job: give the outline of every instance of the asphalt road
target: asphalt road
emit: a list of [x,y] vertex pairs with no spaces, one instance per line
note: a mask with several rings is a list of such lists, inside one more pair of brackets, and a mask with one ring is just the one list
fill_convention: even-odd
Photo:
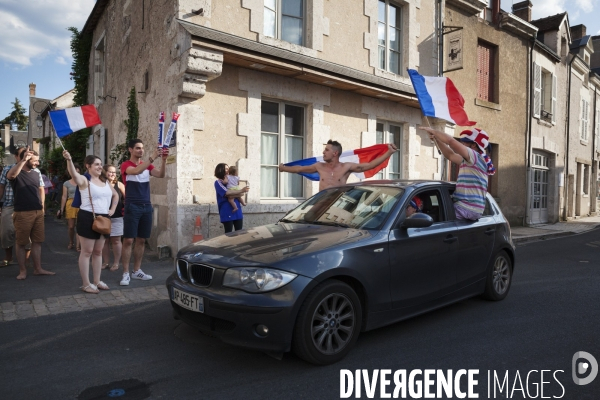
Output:
[[[384,328],[362,334],[350,355],[338,364],[317,368],[287,353],[281,361],[258,352],[235,348],[203,335],[172,318],[168,300],[20,320],[0,323],[0,396],[4,399],[93,399],[109,398],[132,399],[277,399],[284,398],[331,399],[340,397],[340,369],[365,369],[370,374],[379,369],[401,370],[430,369],[478,369],[476,392],[480,398],[533,398],[544,380],[544,397],[571,399],[600,399],[600,376],[586,386],[576,386],[571,376],[573,354],[584,350],[600,360],[600,260],[600,229],[584,234],[519,246],[513,285],[507,298],[501,302],[490,302],[475,298]],[[502,378],[508,370],[508,385],[501,394],[499,389],[488,395],[488,370]],[[363,385],[360,398],[368,398]],[[462,380],[461,390],[466,391],[466,380]],[[381,397],[379,384],[374,398]],[[542,378],[540,370],[550,370]]]

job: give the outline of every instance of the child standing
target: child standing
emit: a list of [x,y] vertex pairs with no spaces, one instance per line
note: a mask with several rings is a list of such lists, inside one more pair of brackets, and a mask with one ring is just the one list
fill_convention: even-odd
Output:
[[[224,181],[228,190],[230,189],[235,190],[239,190],[239,178],[236,166],[229,166],[229,173]],[[228,201],[233,208],[232,212],[236,212],[238,209],[233,197],[228,197]],[[238,200],[242,206],[247,206],[243,199],[243,194],[238,197]]]

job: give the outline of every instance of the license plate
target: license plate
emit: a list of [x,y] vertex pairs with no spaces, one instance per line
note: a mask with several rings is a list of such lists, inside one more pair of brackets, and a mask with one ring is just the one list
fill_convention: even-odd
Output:
[[175,303],[189,310],[197,312],[204,313],[204,306],[202,297],[195,296],[179,290],[173,287],[172,299]]

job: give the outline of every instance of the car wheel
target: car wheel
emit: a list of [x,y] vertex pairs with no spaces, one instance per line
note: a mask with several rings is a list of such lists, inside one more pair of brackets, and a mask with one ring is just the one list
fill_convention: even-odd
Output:
[[493,263],[489,269],[486,281],[486,288],[483,297],[489,300],[498,301],[503,300],[507,295],[511,285],[512,279],[512,266],[511,259],[503,249],[494,258]]
[[294,330],[293,344],[294,354],[308,362],[319,365],[325,365],[334,363],[345,357],[358,338],[362,323],[362,310],[359,298],[350,286],[337,280],[332,280],[321,283],[310,293],[302,305],[299,312]]

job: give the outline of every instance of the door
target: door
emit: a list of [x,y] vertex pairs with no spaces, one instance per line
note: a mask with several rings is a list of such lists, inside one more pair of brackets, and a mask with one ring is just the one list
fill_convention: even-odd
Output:
[[531,184],[530,193],[531,193],[530,206],[530,224],[548,223],[548,176],[549,172],[548,165],[548,157],[543,154],[534,152],[533,156],[531,174],[530,180]]
[[486,206],[481,218],[477,221],[465,220],[456,220],[457,235],[458,239],[459,252],[457,257],[456,280],[459,289],[467,286],[485,277],[486,268],[492,255],[496,233],[497,223],[494,217],[495,212],[486,198]]
[[[390,231],[389,240],[391,275],[391,288],[392,308],[396,309],[405,307],[421,305],[439,298],[451,292],[455,286],[455,279],[456,257],[458,249],[458,241],[456,235],[456,227],[454,221],[448,221],[443,210],[443,205],[439,191],[435,190],[416,194],[423,200],[424,206],[423,212],[429,214],[436,221],[428,228],[405,228],[399,227]],[[405,204],[405,211],[408,204]]]

